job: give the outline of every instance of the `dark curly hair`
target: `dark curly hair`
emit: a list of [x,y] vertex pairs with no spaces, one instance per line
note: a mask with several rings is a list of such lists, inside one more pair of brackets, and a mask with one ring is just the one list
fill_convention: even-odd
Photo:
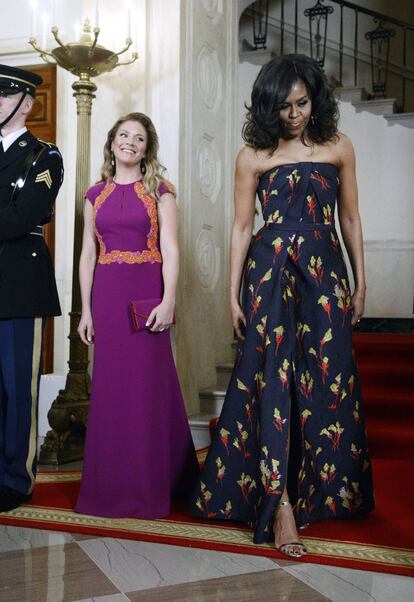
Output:
[[[337,102],[324,74],[314,59],[302,54],[290,54],[278,56],[274,58],[262,67],[253,85],[250,107],[246,105],[247,112],[246,119],[242,132],[243,140],[256,149],[270,149],[274,152],[277,148],[281,138],[289,139],[289,135],[284,128],[280,118],[280,111],[294,84],[298,81],[303,81],[312,102],[312,117],[308,124],[306,131],[306,138],[314,143],[323,143],[333,139],[337,136],[337,124],[339,116]],[[304,142],[304,134],[301,141]]]

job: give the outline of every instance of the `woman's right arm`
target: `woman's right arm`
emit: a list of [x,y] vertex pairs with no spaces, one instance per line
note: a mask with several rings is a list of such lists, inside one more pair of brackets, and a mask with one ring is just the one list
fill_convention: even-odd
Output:
[[242,322],[246,327],[246,318],[239,303],[240,288],[244,264],[251,240],[254,222],[257,179],[254,150],[248,147],[243,147],[236,158],[234,205],[235,211],[231,237],[230,260],[230,308],[233,326],[239,339],[244,338],[241,328]]
[[85,199],[84,212],[84,223],[82,247],[79,266],[79,272],[80,286],[82,305],[82,312],[78,330],[81,340],[87,345],[92,345],[94,333],[93,327],[91,305],[91,295],[93,279],[97,256],[96,239],[93,226],[93,208],[91,203]]

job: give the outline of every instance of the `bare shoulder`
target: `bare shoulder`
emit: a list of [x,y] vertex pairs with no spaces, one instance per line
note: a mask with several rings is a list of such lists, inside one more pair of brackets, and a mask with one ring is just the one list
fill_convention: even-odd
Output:
[[258,155],[258,151],[249,145],[245,144],[240,149],[236,158],[236,170],[242,170],[246,173],[252,174],[256,174],[259,168],[260,163],[260,159]]
[[351,163],[351,164],[355,162],[355,154],[353,145],[349,137],[345,134],[341,132],[338,132],[338,137],[335,144],[335,150],[338,158],[338,162],[340,166],[345,166]]

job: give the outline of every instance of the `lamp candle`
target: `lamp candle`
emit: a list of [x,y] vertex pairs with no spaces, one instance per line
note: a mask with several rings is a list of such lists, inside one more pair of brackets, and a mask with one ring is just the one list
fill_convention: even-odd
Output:
[[46,49],[47,29],[48,21],[48,17],[46,13],[43,13],[42,18],[42,48],[45,49]]
[[95,27],[98,28],[99,28],[99,0],[96,0],[95,7]]
[[36,21],[37,13],[36,15],[37,8],[37,4],[36,0],[32,0],[31,3],[32,12],[31,27],[31,36],[33,39],[36,35]]
[[52,26],[56,26],[57,24],[57,0],[53,0],[52,9]]
[[81,25],[79,21],[77,21],[74,26],[76,41],[79,41],[80,39],[81,29]]
[[130,4],[128,4],[127,11],[127,38],[131,38],[131,9]]

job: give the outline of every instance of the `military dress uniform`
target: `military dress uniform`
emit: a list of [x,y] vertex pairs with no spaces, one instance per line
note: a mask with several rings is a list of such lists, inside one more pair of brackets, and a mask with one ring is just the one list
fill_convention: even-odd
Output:
[[[63,178],[63,165],[61,156],[56,146],[42,142],[26,130],[4,151],[1,144],[0,161],[0,512],[10,509],[29,499],[34,485],[36,469],[37,407],[41,360],[41,339],[46,316],[56,316],[61,314],[51,257],[43,237],[43,226],[51,220],[55,200]],[[19,91],[34,95],[34,86],[40,82],[38,76],[29,72],[0,65],[0,93],[8,94],[8,86],[20,86]]]

